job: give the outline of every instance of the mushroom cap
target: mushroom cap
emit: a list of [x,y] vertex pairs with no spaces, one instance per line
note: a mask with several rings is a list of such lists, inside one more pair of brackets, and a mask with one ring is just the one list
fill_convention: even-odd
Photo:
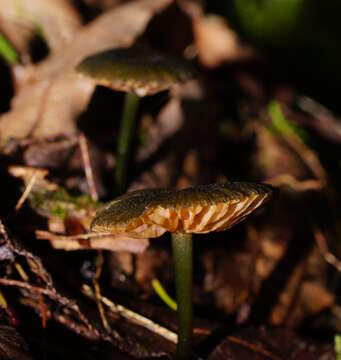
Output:
[[91,224],[91,230],[97,232],[108,232],[116,234],[124,234],[131,237],[144,238],[158,237],[167,231],[171,232],[192,233],[207,233],[213,231],[222,231],[241,221],[254,210],[273,196],[275,189],[269,185],[249,182],[228,182],[226,183],[218,183],[179,190],[163,189],[145,189],[127,193],[117,198],[98,210]]
[[151,95],[169,88],[172,84],[179,83],[191,78],[195,75],[195,71],[191,64],[182,59],[168,55],[162,54],[157,51],[135,46],[130,48],[120,48],[108,50],[91,55],[83,60],[76,68],[77,71],[84,75],[91,77],[98,85],[102,85],[119,91],[130,92],[134,91],[139,96]]

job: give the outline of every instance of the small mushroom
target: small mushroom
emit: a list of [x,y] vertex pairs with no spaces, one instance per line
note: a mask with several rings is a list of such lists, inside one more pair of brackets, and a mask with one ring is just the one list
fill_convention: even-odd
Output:
[[225,230],[240,222],[254,210],[270,199],[274,192],[274,188],[266,184],[246,182],[228,182],[201,186],[179,190],[163,189],[148,189],[131,192],[115,199],[97,211],[96,215],[91,224],[91,230],[97,232],[107,232],[139,238],[149,238],[158,237],[168,231],[171,233],[175,273],[176,293],[178,305],[178,314],[179,324],[177,354],[177,359],[189,359],[191,351],[192,327],[193,320],[192,289],[192,233],[199,234]]
[[115,172],[115,179],[117,190],[119,194],[125,190],[127,173],[130,151],[130,145],[135,129],[136,115],[139,103],[139,98],[157,93],[168,89],[174,84],[183,82],[194,76],[195,72],[192,66],[184,60],[168,55],[162,54],[153,50],[137,46],[129,48],[121,48],[104,51],[90,56],[84,59],[76,68],[78,72],[91,78],[98,85],[102,85],[118,91],[126,92],[125,102],[121,124],[117,152],[117,160]]

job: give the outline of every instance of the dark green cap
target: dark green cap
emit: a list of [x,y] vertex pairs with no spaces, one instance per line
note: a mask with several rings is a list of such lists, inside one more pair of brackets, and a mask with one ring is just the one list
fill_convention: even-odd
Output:
[[183,82],[191,78],[195,75],[195,71],[191,64],[182,59],[142,47],[135,46],[130,48],[121,48],[104,51],[90,56],[84,59],[76,68],[77,71],[84,75],[91,77],[96,83],[119,91],[134,92],[140,96],[151,95],[167,89],[174,84]]

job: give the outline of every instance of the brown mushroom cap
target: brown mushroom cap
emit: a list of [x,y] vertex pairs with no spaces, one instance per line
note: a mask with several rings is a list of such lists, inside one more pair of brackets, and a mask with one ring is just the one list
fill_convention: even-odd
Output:
[[181,190],[159,189],[146,189],[128,193],[112,201],[97,211],[96,215],[91,224],[92,231],[99,232],[110,232],[116,234],[125,234],[132,237],[145,238],[158,237],[167,231],[171,232],[194,233],[205,233],[213,231],[222,231],[241,221],[254,210],[270,198],[274,191],[273,187],[261,183],[239,182],[229,182],[201,186]]
[[182,82],[194,76],[195,72],[194,68],[187,61],[168,55],[162,54],[153,50],[140,47],[132,47],[130,48],[121,48],[104,51],[90,56],[84,59],[76,68],[77,71],[94,79],[97,84],[106,86],[119,91],[131,92],[133,91],[140,96],[151,95],[161,91],[166,90],[173,84]]

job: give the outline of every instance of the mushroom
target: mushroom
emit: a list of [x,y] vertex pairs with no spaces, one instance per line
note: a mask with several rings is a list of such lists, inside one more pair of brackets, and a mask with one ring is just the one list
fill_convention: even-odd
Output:
[[129,160],[131,140],[134,134],[136,118],[140,97],[152,95],[170,88],[173,84],[180,83],[194,76],[195,72],[192,66],[184,60],[168,55],[162,54],[153,50],[138,46],[128,48],[121,48],[108,50],[91,55],[83,60],[76,68],[78,72],[91,78],[98,85],[102,85],[118,91],[126,92],[125,102],[123,112],[117,150],[117,159],[115,173],[116,190],[120,194],[125,191],[128,164]]
[[91,224],[91,230],[97,232],[108,232],[138,238],[151,238],[158,237],[168,231],[171,233],[174,265],[179,326],[178,335],[177,359],[189,359],[191,351],[192,327],[193,320],[192,289],[192,233],[199,234],[225,230],[238,223],[253,211],[268,200],[274,192],[274,188],[267,184],[247,182],[228,182],[224,183],[218,183],[179,190],[163,189],[146,189],[127,193],[117,198],[98,210]]

